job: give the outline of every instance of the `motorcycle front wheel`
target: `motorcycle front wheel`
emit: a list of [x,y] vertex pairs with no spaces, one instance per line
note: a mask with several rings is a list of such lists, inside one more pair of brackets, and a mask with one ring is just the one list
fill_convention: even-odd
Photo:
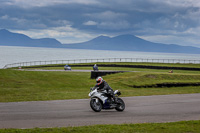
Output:
[[118,111],[123,111],[125,109],[125,105],[124,101],[120,98],[117,98],[117,105],[118,103],[117,107],[114,108]]
[[91,99],[90,102],[90,107],[96,112],[100,112],[102,108],[102,106],[101,102],[96,102],[96,99]]

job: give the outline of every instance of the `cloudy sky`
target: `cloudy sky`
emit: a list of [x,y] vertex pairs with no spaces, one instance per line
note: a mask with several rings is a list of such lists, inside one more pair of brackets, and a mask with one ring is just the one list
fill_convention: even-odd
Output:
[[155,42],[193,46],[200,47],[200,0],[0,0],[0,29],[7,29],[11,31],[25,34],[33,38],[42,38],[47,37],[56,39],[63,43],[73,43],[86,41],[101,35],[114,36],[124,34],[132,34],[147,40]]

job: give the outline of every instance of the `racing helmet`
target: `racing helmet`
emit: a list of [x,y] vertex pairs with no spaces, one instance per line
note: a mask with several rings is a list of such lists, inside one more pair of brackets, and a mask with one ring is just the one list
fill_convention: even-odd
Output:
[[99,85],[103,82],[103,78],[101,77],[97,77],[96,80],[97,85]]

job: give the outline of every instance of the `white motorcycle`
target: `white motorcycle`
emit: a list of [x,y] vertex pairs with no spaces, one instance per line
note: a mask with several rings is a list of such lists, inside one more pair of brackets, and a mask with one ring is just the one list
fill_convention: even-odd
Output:
[[107,92],[106,90],[102,91],[98,91],[98,88],[91,88],[90,90],[89,97],[91,97],[90,103],[90,107],[96,112],[100,112],[102,108],[103,109],[116,109],[118,111],[123,111],[125,109],[125,105],[124,101],[120,98],[117,96],[121,95],[120,91],[116,90],[114,92],[114,98],[116,99],[110,98],[107,96]]

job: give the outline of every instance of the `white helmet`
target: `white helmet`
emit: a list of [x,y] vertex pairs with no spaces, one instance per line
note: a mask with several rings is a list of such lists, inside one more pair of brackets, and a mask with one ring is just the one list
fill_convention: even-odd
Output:
[[103,78],[101,77],[97,77],[96,79],[96,83],[99,85],[103,82]]

